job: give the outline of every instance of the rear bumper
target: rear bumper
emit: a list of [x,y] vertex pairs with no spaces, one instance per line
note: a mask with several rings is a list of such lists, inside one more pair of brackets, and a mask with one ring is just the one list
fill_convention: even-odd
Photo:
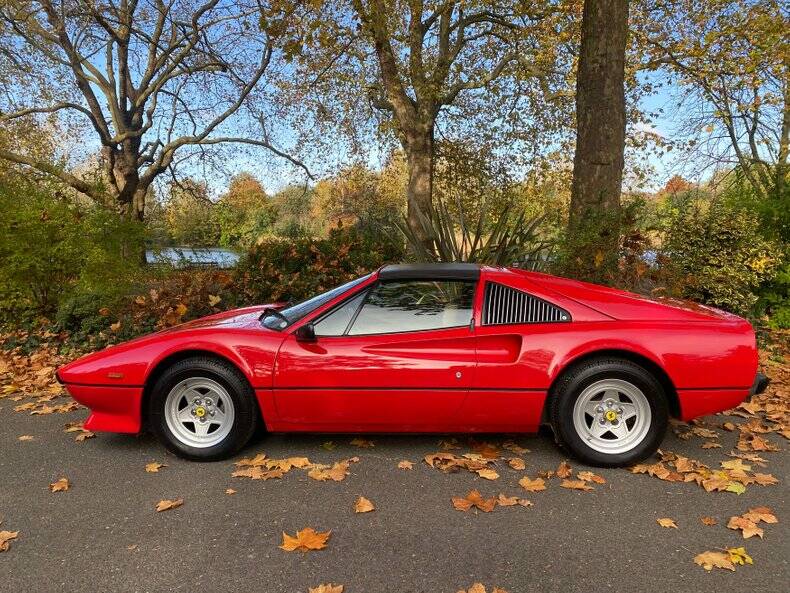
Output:
[[100,386],[64,383],[65,387],[69,393],[76,401],[90,409],[91,414],[84,424],[85,428],[92,431],[97,431],[123,433],[139,433],[141,428],[141,404],[143,392],[143,387]]

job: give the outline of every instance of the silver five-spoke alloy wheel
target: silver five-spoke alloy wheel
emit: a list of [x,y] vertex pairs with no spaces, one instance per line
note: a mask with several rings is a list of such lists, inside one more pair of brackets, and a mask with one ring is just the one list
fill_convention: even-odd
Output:
[[610,454],[618,454],[628,452],[644,440],[649,431],[651,422],[651,408],[646,396],[637,386],[627,381],[618,379],[604,379],[595,382],[584,389],[576,400],[573,410],[573,422],[575,430],[584,443],[598,452]]
[[197,448],[211,447],[223,441],[232,430],[235,416],[234,404],[227,390],[219,383],[205,377],[192,377],[177,383],[168,393],[165,403],[165,420],[168,428],[173,436],[184,445]]

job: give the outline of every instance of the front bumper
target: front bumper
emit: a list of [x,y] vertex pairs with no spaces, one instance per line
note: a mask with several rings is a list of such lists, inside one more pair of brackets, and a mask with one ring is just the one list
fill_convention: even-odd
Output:
[[765,374],[758,372],[756,375],[752,388],[750,390],[749,395],[750,397],[764,392],[771,380]]

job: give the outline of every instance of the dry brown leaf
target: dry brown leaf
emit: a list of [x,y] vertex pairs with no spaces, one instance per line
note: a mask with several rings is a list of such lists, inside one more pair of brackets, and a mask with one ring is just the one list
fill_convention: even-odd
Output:
[[171,500],[164,499],[158,502],[156,506],[156,512],[161,512],[177,508],[183,505],[184,501],[182,497],[177,499]]
[[264,453],[261,453],[252,458],[243,458],[234,464],[238,467],[264,467],[267,458]]
[[344,585],[322,584],[316,587],[309,588],[308,593],[343,593],[344,589]]
[[232,495],[236,493],[237,492],[236,490],[231,488],[227,488],[224,492],[228,495]]
[[714,518],[709,516],[705,516],[700,519],[703,524],[707,526],[712,526],[717,524],[717,520]]
[[297,532],[295,537],[283,532],[283,542],[279,547],[286,551],[307,551],[324,549],[331,535],[331,530],[326,532],[317,532],[312,528],[308,527]]
[[522,447],[513,441],[509,440],[503,443],[502,448],[511,452],[517,455],[523,455],[530,452],[530,450],[526,448]]
[[757,527],[756,523],[743,517],[733,516],[729,520],[727,527],[734,530],[741,530],[744,540],[756,535],[762,538],[764,532],[762,528]]
[[489,468],[485,468],[476,471],[477,474],[482,478],[489,480],[495,480],[499,478],[499,474],[495,471]]
[[499,458],[501,455],[501,451],[496,445],[486,442],[481,443],[477,443],[472,446],[472,450],[479,454],[483,459],[492,460]]
[[533,480],[526,476],[519,481],[519,485],[529,492],[534,492],[541,491],[546,489],[545,482],[543,478],[537,478]]
[[4,552],[9,550],[10,546],[10,542],[18,537],[20,531],[0,531],[0,552]]
[[49,487],[52,492],[61,492],[69,490],[70,486],[70,481],[65,477],[63,477],[50,484]]
[[247,468],[234,471],[231,475],[233,477],[246,477],[256,480],[281,479],[284,474],[281,470],[265,470],[257,466],[253,466]]
[[515,457],[508,460],[508,464],[513,470],[521,471],[525,469],[526,465],[523,459]]
[[723,446],[722,445],[716,442],[711,441],[707,441],[703,443],[702,443],[701,447],[704,449],[720,448]]
[[145,471],[148,473],[158,473],[160,469],[168,465],[156,462],[152,462],[145,465]]
[[331,480],[336,481],[342,481],[349,473],[349,463],[358,461],[357,457],[337,462],[331,466],[319,464],[314,465],[308,473],[309,477],[316,480],[321,481]]
[[572,474],[572,469],[570,465],[567,461],[562,461],[555,472],[557,477],[563,479],[569,478]]
[[565,479],[561,482],[560,486],[567,489],[570,489],[586,491],[592,491],[595,489],[586,482],[582,480],[573,480]]
[[668,528],[672,528],[676,529],[678,528],[674,520],[670,518],[659,518],[655,520],[661,527]]
[[362,496],[359,496],[355,503],[354,507],[355,513],[366,513],[375,510],[374,504],[368,499]]
[[[486,593],[486,587],[481,583],[475,583],[467,589],[463,589],[458,591],[457,593]],[[491,591],[491,593],[508,593],[507,591],[499,587],[494,587]]]
[[97,436],[94,432],[86,430],[84,430],[74,438],[75,442],[83,442],[88,439],[94,438]]
[[375,442],[361,438],[355,438],[350,441],[350,445],[362,448],[371,448],[375,446]]
[[589,482],[593,482],[599,484],[605,484],[606,480],[601,476],[589,471],[583,471],[577,473],[577,478],[583,481]]
[[408,470],[414,469],[413,468],[413,463],[407,460],[403,460],[398,463],[397,467],[401,469]]
[[728,553],[713,551],[707,551],[694,556],[694,562],[708,571],[712,570],[714,567],[728,570],[735,571],[734,565]]
[[497,498],[497,504],[500,506],[513,506],[518,504],[519,498],[515,496],[509,497],[502,493],[500,493]]
[[760,485],[764,486],[777,484],[779,481],[777,478],[770,474],[759,473],[755,473],[753,476],[754,482]]
[[497,500],[494,496],[485,500],[477,490],[470,490],[466,497],[453,497],[452,500],[453,505],[457,510],[466,511],[473,507],[474,507],[484,512],[491,512],[497,504]]
[[763,522],[771,524],[775,524],[778,523],[778,519],[770,508],[766,507],[756,507],[749,510],[747,513],[743,514],[743,517],[756,523]]
[[25,442],[26,441],[30,441],[34,440],[34,437],[31,435],[20,435],[17,440]]

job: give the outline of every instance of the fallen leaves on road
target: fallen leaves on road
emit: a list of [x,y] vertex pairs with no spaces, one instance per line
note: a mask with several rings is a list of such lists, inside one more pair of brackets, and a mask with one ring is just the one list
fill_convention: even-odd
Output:
[[670,518],[659,518],[655,520],[661,527],[668,528],[672,528],[676,529],[678,528],[674,520]]
[[519,485],[529,492],[536,492],[546,490],[545,482],[543,478],[530,479],[530,478],[526,476],[519,481]]
[[403,460],[398,463],[397,467],[401,469],[408,470],[412,470],[413,468],[413,463],[407,460]]
[[488,466],[493,461],[485,458],[480,453],[471,453],[460,456],[446,452],[437,452],[425,456],[424,461],[430,466],[441,470],[447,473],[453,473],[464,469],[487,479],[496,479],[500,476]]
[[68,433],[72,433],[76,432],[79,433],[75,438],[75,442],[82,442],[90,438],[93,438],[97,435],[93,432],[84,428],[83,422],[71,422],[64,425],[64,432]]
[[359,496],[355,503],[354,507],[355,513],[366,513],[375,510],[374,504],[368,499],[362,496]]
[[373,441],[361,438],[355,438],[350,441],[350,445],[362,448],[371,448],[375,447],[375,443]]
[[349,473],[349,467],[350,463],[356,462],[360,459],[357,456],[337,462],[332,465],[314,464],[308,473],[309,477],[316,480],[321,481],[331,480],[336,481],[342,481]]
[[146,473],[158,473],[161,468],[167,467],[167,465],[162,463],[156,462],[153,462],[146,464],[145,469]]
[[577,490],[588,491],[592,491],[595,489],[583,480],[577,480],[563,479],[560,485],[563,488]]
[[19,535],[19,531],[12,531],[0,530],[0,552],[4,552],[9,550],[11,541],[16,539]]
[[52,492],[63,492],[69,490],[70,486],[70,481],[65,477],[63,477],[50,484],[49,487]]
[[707,551],[699,554],[694,558],[694,562],[709,571],[715,568],[719,568],[734,571],[736,570],[735,565],[753,564],[753,559],[749,556],[744,547],[738,547],[736,548],[727,548],[722,551]]
[[283,542],[279,547],[286,551],[307,551],[324,549],[331,535],[331,531],[323,532],[317,532],[312,528],[308,527],[297,532],[295,537],[283,532]]
[[758,522],[764,522],[770,524],[778,523],[778,520],[769,507],[755,507],[740,516],[736,516],[730,517],[727,527],[734,530],[741,530],[744,540],[756,535],[762,538],[764,530],[758,526]]
[[473,507],[485,512],[492,512],[497,503],[497,499],[494,497],[484,499],[478,490],[471,490],[465,497],[452,497],[452,503],[455,509],[462,511],[467,511]]
[[569,478],[572,474],[572,469],[570,465],[567,461],[562,461],[555,472],[555,475],[560,478],[563,479]]
[[[461,589],[456,593],[487,593],[486,587],[481,583],[473,583],[473,585],[467,589]],[[503,589],[498,587],[494,587],[489,593],[509,593]]]
[[526,465],[523,459],[519,458],[512,458],[508,460],[508,464],[513,470],[521,471],[525,469]]
[[156,506],[156,512],[161,512],[174,509],[182,506],[184,502],[184,498],[180,498],[172,500],[164,499],[159,501]]
[[231,488],[227,488],[225,491],[225,494],[228,495],[232,495],[236,493],[237,492],[236,490]]
[[20,435],[17,440],[22,442],[33,441],[34,439],[35,438],[31,435]]
[[582,481],[591,482],[598,484],[605,484],[606,480],[601,476],[589,471],[582,471],[577,473],[577,478]]
[[313,587],[309,588],[308,593],[343,593],[344,589],[344,585],[322,584],[317,587]]
[[700,521],[705,525],[708,526],[713,526],[717,524],[718,522],[715,518],[708,516],[704,516],[706,517],[701,517]]
[[308,470],[308,477],[320,481],[332,480],[341,482],[349,473],[349,465],[359,461],[358,456],[336,462],[332,465],[311,463],[308,457],[292,457],[281,459],[269,459],[263,452],[254,457],[242,459],[235,464],[239,469],[231,473],[231,477],[245,477],[257,480],[280,479],[293,468]]

